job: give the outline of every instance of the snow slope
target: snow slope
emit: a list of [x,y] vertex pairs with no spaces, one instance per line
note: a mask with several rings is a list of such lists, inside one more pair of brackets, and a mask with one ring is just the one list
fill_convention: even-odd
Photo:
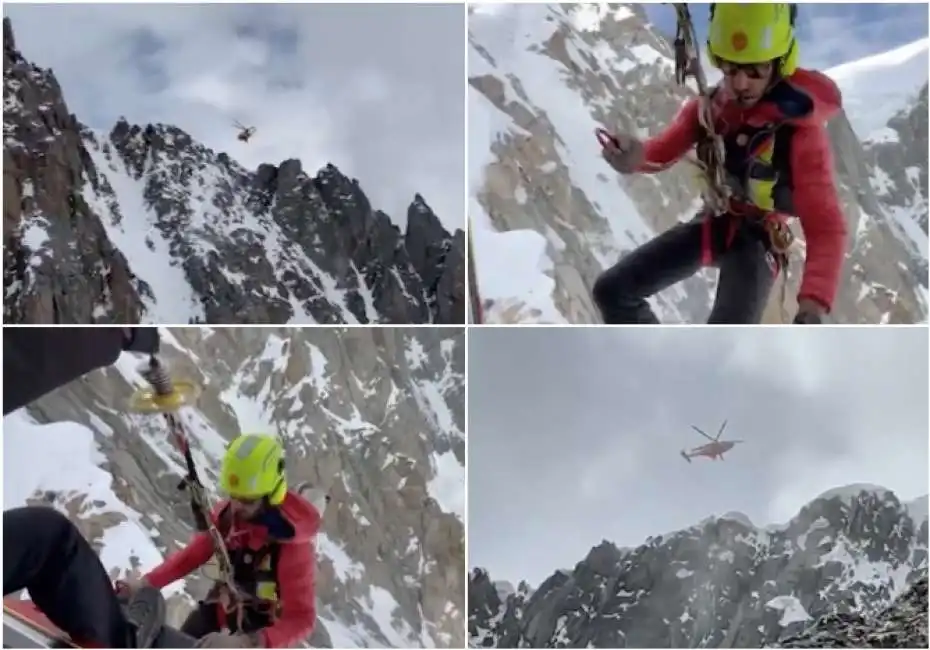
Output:
[[[75,495],[81,495],[79,517],[84,520],[103,513],[117,513],[121,520],[112,527],[106,528],[98,541],[100,560],[114,579],[125,577],[128,568],[135,565],[142,572],[152,569],[164,559],[152,538],[152,522],[120,500],[113,490],[113,476],[99,466],[107,461],[94,439],[94,431],[74,421],[40,424],[23,408],[3,417],[3,506],[5,510],[25,505],[38,493],[54,493],[54,501],[67,501]],[[177,583],[163,590],[166,595],[182,593],[182,584]]]
[[[184,258],[173,253],[175,233],[163,227],[162,220],[145,200],[151,179],[173,179],[175,161],[151,159],[145,176],[136,178],[123,159],[115,153],[106,134],[85,132],[85,145],[98,174],[103,174],[111,192],[105,192],[90,182],[84,185],[84,198],[101,220],[111,240],[130,260],[134,273],[149,284],[152,294],[142,298],[146,308],[145,323],[205,322],[205,316],[197,293],[192,286],[183,267]],[[286,284],[283,277],[289,273],[314,278],[318,289],[335,308],[344,323],[359,323],[346,304],[347,292],[303,250],[300,243],[287,236],[268,214],[260,215],[246,204],[247,195],[237,191],[230,195],[231,204],[220,203],[217,197],[237,186],[247,171],[235,164],[223,167],[212,152],[197,148],[194,153],[203,159],[189,162],[191,176],[185,187],[169,187],[171,193],[183,193],[186,206],[183,223],[175,224],[186,231],[187,254],[203,259],[222,257],[225,253],[217,247],[217,242],[238,241],[260,241],[279,281],[276,286],[256,288],[265,300]],[[313,316],[292,293],[287,292],[294,315],[289,324],[315,324]],[[226,265],[219,268],[231,285],[242,285],[247,278]],[[370,296],[371,289],[355,268],[360,294]],[[377,322],[379,317],[367,299],[364,303],[369,322]],[[168,146],[174,146],[170,130],[165,136]],[[142,133],[135,136],[142,147]]]
[[881,138],[889,119],[896,113],[911,103],[923,85],[928,83],[928,49],[930,38],[923,38],[883,53],[867,57],[828,69],[824,72],[837,82],[842,92],[844,106],[855,131],[861,140]]
[[[523,102],[543,108],[561,138],[555,145],[560,159],[567,167],[573,185],[582,189],[594,204],[606,208],[610,226],[609,236],[590,242],[603,267],[613,263],[619,240],[636,246],[652,237],[636,207],[623,191],[603,178],[603,164],[597,156],[593,130],[599,126],[579,94],[565,83],[569,72],[557,61],[539,55],[538,44],[545,42],[557,25],[560,11],[547,4],[523,5],[477,5],[470,14],[468,64],[469,78],[489,73],[501,79],[519,80],[520,90],[510,84],[505,86],[506,103]],[[547,275],[552,263],[544,258],[547,238],[531,230],[497,233],[475,196],[485,181],[486,166],[493,161],[491,143],[510,130],[529,135],[471,85],[469,89],[469,193],[478,280],[482,300],[506,301],[519,295],[540,322],[565,322],[551,299],[553,282]],[[621,21],[633,15],[625,6],[612,11],[606,4],[577,5],[568,12],[580,30],[596,27],[608,11],[614,20]],[[597,48],[596,53],[609,67],[624,69],[665,59],[656,49],[645,44],[635,51],[633,60],[621,59],[608,47]],[[578,50],[570,49],[577,64],[588,67]]]

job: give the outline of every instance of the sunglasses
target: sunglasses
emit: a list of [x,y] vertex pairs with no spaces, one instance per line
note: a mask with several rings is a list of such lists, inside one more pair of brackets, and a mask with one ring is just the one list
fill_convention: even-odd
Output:
[[721,59],[717,59],[717,66],[725,76],[730,77],[734,76],[742,71],[748,78],[756,80],[765,78],[772,72],[772,62],[747,64],[735,63]]

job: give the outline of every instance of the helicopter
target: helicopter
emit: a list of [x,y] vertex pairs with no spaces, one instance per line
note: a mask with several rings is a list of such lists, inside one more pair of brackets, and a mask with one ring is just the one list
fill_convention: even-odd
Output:
[[723,454],[731,449],[738,443],[744,442],[741,440],[719,440],[727,424],[727,420],[724,420],[716,436],[712,437],[699,428],[692,424],[691,427],[700,434],[710,440],[709,443],[693,448],[689,451],[683,450],[681,452],[682,457],[690,463],[692,458],[701,456],[709,458],[713,460],[723,460]]
[[238,121],[234,121],[233,126],[239,130],[237,137],[238,140],[247,143],[256,130],[256,127],[247,127],[243,125]]

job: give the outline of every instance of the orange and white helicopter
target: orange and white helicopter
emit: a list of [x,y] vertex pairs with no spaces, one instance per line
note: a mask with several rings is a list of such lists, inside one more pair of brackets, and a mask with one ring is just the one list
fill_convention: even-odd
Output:
[[723,454],[731,449],[738,443],[744,442],[741,440],[719,440],[727,424],[725,419],[716,436],[712,437],[694,425],[690,426],[703,436],[709,439],[709,443],[694,448],[689,451],[683,449],[681,452],[682,457],[690,463],[692,458],[701,456],[709,458],[713,460],[723,460]]
[[237,137],[238,140],[247,143],[256,130],[256,127],[247,127],[243,125],[238,121],[234,121],[233,126],[239,130]]

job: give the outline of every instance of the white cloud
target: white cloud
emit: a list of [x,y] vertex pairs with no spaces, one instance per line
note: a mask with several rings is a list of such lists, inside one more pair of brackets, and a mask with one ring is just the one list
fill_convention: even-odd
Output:
[[[416,192],[421,192],[448,229],[464,225],[464,7],[449,5],[6,5],[3,9],[12,22],[19,49],[34,63],[54,69],[71,111],[91,127],[109,130],[121,114],[134,123],[160,122],[177,125],[214,150],[225,151],[247,167],[299,157],[310,174],[330,161],[359,180],[375,208],[385,209],[400,226],[406,222],[406,209]],[[233,120],[257,127],[256,137],[246,146],[236,141]]]

